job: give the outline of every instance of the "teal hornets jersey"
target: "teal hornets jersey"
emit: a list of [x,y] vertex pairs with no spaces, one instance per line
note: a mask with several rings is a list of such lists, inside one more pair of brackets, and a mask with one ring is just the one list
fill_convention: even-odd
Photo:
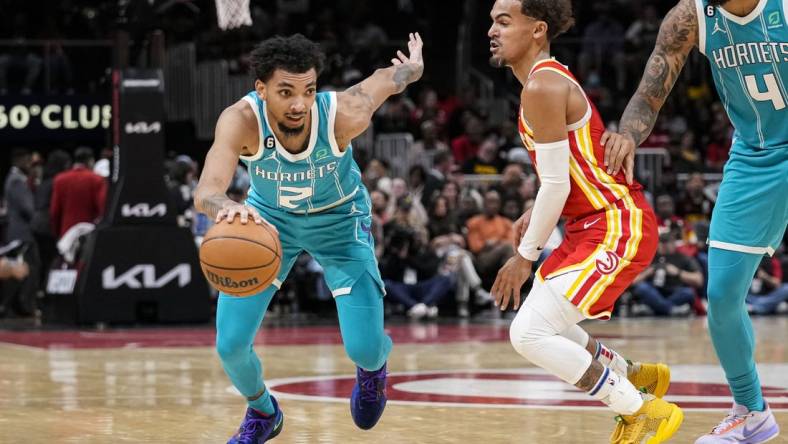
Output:
[[311,109],[311,128],[307,150],[297,154],[289,153],[280,143],[273,132],[267,118],[265,101],[261,100],[254,90],[243,98],[254,110],[260,130],[260,144],[254,156],[241,156],[241,160],[247,165],[251,181],[248,200],[253,205],[301,214],[318,212],[334,207],[352,199],[361,190],[361,173],[353,158],[351,146],[341,152],[334,137],[334,127],[337,105],[336,92],[319,92]]
[[745,17],[734,16],[722,8],[708,6],[704,0],[695,0],[699,24],[699,50],[709,59],[716,87],[735,130],[734,140],[739,141],[732,149],[753,148],[771,149],[788,148],[788,74],[788,0],[760,0],[756,8]]

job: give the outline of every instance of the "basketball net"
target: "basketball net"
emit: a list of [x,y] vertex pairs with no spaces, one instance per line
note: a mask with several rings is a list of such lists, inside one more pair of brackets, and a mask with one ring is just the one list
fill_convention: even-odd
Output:
[[252,21],[249,4],[249,0],[216,0],[216,5],[218,26],[223,30],[233,29],[243,26],[252,26]]

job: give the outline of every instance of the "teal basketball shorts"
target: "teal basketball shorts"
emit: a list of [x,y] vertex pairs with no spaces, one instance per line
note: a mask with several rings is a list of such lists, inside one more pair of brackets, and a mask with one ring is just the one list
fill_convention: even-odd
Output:
[[737,140],[732,148],[730,158],[724,168],[723,178],[712,215],[709,237],[710,247],[756,254],[773,254],[781,242],[788,222],[788,148],[782,148],[763,150],[739,145]]
[[281,269],[273,285],[279,288],[301,252],[306,251],[324,268],[326,282],[334,297],[349,294],[355,282],[367,272],[378,283],[382,297],[385,293],[375,254],[375,246],[372,234],[371,202],[365,188],[360,188],[354,198],[335,207],[315,213],[307,214],[297,214],[258,205],[247,204],[257,209],[263,217],[277,228],[283,252]]

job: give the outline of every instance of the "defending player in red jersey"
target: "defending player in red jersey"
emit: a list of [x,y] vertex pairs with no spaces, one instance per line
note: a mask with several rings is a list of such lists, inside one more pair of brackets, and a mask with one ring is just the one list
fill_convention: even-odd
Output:
[[[520,305],[520,291],[551,232],[562,215],[567,220],[565,240],[537,270],[534,285],[511,326],[510,335],[514,348],[527,359],[606,404],[620,415],[611,443],[638,443],[647,436],[653,435],[648,443],[659,443],[671,438],[680,425],[684,416],[678,407],[661,399],[669,385],[669,369],[663,364],[630,363],[591,337],[577,324],[586,318],[609,318],[614,302],[642,270],[648,267],[655,254],[658,239],[655,217],[637,183],[628,185],[623,173],[610,177],[603,168],[604,148],[599,142],[605,127],[599,114],[569,70],[550,56],[550,42],[573,24],[570,0],[497,0],[491,12],[493,23],[489,31],[492,64],[498,67],[508,66],[523,86],[518,121],[521,136],[537,170],[541,184],[532,211],[524,215],[515,226],[518,252],[500,271],[492,290],[498,304],[504,310],[513,297],[515,309]],[[637,387],[644,387],[648,393],[642,393]]]

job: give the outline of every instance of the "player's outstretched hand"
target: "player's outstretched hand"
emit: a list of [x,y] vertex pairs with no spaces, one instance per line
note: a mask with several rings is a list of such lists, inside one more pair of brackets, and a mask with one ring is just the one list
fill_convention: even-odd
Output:
[[499,307],[501,311],[506,310],[509,304],[510,299],[514,298],[513,307],[515,310],[519,309],[521,298],[520,293],[523,285],[531,275],[532,266],[532,262],[524,258],[517,253],[509,259],[499,271],[494,284],[491,290],[495,305]]
[[627,183],[630,184],[634,181],[634,155],[636,144],[633,138],[627,134],[621,134],[610,131],[605,131],[601,138],[601,143],[605,148],[604,163],[607,169],[607,173],[611,175],[616,175],[623,167]]
[[423,42],[418,32],[414,33],[410,33],[408,44],[409,55],[407,56],[400,50],[397,51],[397,57],[391,59],[394,66],[405,64],[413,65],[416,76],[412,81],[414,81],[421,77],[424,69],[424,65],[422,53]]
[[218,212],[215,222],[218,223],[225,219],[227,223],[232,223],[237,215],[241,224],[246,224],[251,216],[254,222],[259,225],[267,225],[277,232],[276,227],[271,224],[263,218],[255,208],[250,206],[238,203],[233,203],[225,206]]
[[513,247],[516,252],[529,225],[531,216],[532,208],[529,208],[513,225],[514,236],[513,240]]

